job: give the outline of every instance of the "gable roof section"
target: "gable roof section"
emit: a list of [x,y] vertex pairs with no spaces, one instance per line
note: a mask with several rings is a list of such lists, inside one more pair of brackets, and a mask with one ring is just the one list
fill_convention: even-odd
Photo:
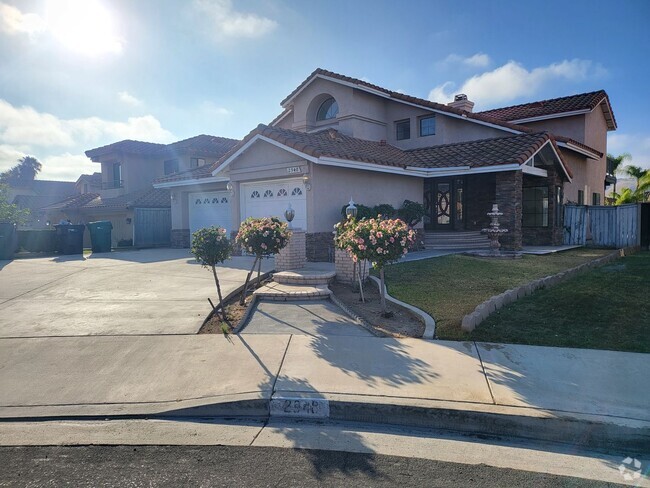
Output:
[[616,130],[616,122],[607,93],[603,89],[592,92],[533,102],[479,112],[484,115],[506,121],[523,123],[523,122],[576,114],[590,112],[600,105],[602,106],[609,130]]
[[330,164],[361,169],[397,173],[414,176],[426,176],[426,171],[434,169],[447,169],[462,174],[467,171],[492,168],[496,171],[516,169],[527,161],[545,145],[550,144],[553,148],[564,171],[569,179],[572,177],[570,170],[564,162],[551,135],[545,132],[524,134],[409,150],[404,150],[385,143],[359,139],[344,135],[333,129],[329,129],[314,133],[307,133],[263,125],[259,125],[215,165],[213,174],[219,173],[256,141],[261,140],[272,143],[296,153],[317,164]]
[[102,156],[118,152],[151,157],[174,157],[181,153],[190,153],[220,157],[239,141],[238,140],[202,134],[166,145],[162,144],[131,140],[124,140],[104,146],[86,151],[85,155],[97,163]]
[[407,104],[425,108],[458,118],[463,118],[475,123],[499,127],[511,133],[534,132],[534,130],[524,126],[520,126],[501,119],[480,113],[467,112],[447,105],[408,95],[387,89],[364,81],[319,68],[318,68],[283,100],[281,104],[286,110],[292,100],[296,96],[308,85],[316,78],[320,78],[352,86],[352,87]]
[[100,172],[95,172],[91,174],[83,174],[77,179],[76,184],[77,184],[83,181],[95,186],[101,186],[101,178],[102,176]]
[[84,194],[80,194],[74,195],[52,204],[46,206],[41,209],[43,210],[62,210],[82,207],[92,201],[100,198],[100,195],[96,193],[86,193]]
[[74,196],[43,208],[44,210],[97,209],[114,209],[141,208],[167,208],[171,206],[170,194],[169,190],[150,187],[117,197],[109,198],[102,198],[98,193],[88,193]]

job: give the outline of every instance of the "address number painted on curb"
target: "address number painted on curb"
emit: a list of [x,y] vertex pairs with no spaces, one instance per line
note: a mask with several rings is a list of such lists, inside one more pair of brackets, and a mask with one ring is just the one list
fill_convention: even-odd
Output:
[[270,416],[277,416],[311,418],[328,418],[330,413],[329,403],[328,399],[287,398],[275,398],[270,401]]

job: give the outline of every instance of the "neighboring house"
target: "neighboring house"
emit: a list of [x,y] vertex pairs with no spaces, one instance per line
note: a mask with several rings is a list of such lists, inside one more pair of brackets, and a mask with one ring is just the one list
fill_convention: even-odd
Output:
[[30,215],[26,223],[20,227],[29,228],[43,228],[47,226],[47,218],[41,210],[41,208],[68,197],[77,193],[74,182],[43,180],[35,179],[29,182],[19,185],[9,184],[9,202],[15,204],[20,208],[29,209]]
[[616,127],[607,96],[603,91],[481,113],[472,113],[473,103],[461,94],[449,106],[391,91],[364,81],[317,69],[281,103],[284,110],[271,124],[258,126],[210,168],[159,178],[154,187],[172,191],[172,245],[188,247],[191,233],[202,226],[220,224],[233,232],[245,217],[282,216],[289,203],[295,211],[294,227],[305,228],[308,260],[327,260],[334,225],[341,217],[341,209],[350,199],[368,206],[385,203],[398,207],[407,199],[424,203],[427,212],[419,234],[446,235],[450,232],[476,232],[490,224],[486,214],[496,202],[504,215],[500,222],[510,232],[501,240],[507,248],[519,248],[524,244],[559,244],[562,240],[562,203],[577,199],[580,192],[602,202],[605,178],[606,132]]
[[239,141],[206,135],[200,135],[168,145],[129,140],[122,141],[86,151],[86,155],[94,162],[101,164],[101,172],[90,175],[82,175],[76,183],[80,194],[48,206],[46,210],[53,223],[68,218],[74,223],[107,220],[113,223],[112,246],[132,244],[138,247],[145,247],[169,245],[171,224],[170,207],[170,191],[153,188],[152,181],[162,176],[174,174],[196,168],[208,167],[214,163]]

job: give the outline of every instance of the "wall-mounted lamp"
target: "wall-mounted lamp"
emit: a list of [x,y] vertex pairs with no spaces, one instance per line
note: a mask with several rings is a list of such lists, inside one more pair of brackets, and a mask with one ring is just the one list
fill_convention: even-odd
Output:
[[311,190],[311,181],[309,175],[305,174],[302,179],[306,190],[308,191]]
[[132,218],[128,217],[126,219],[126,224],[131,224],[132,222]]
[[294,219],[295,215],[295,211],[296,210],[292,209],[291,203],[289,203],[287,208],[284,213],[286,219],[289,225],[288,225],[291,230],[292,227],[292,220]]
[[226,186],[227,191],[229,191],[232,197],[233,194],[234,196],[234,189],[233,184],[229,181]]
[[176,199],[176,194],[174,192],[170,192],[170,198],[173,203]]

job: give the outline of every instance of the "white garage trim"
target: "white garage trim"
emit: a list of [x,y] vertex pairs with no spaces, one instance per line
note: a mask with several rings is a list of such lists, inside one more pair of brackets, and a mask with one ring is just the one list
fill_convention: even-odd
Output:
[[259,181],[240,184],[240,208],[242,221],[249,217],[279,217],[282,221],[286,221],[284,213],[290,203],[295,212],[295,217],[292,223],[293,228],[307,229],[307,221],[306,190],[302,178],[291,178],[289,179]]
[[196,192],[188,194],[189,225],[191,234],[200,228],[214,226],[220,226],[226,228],[228,235],[232,229],[231,203],[232,197],[229,191],[212,191],[208,192]]

